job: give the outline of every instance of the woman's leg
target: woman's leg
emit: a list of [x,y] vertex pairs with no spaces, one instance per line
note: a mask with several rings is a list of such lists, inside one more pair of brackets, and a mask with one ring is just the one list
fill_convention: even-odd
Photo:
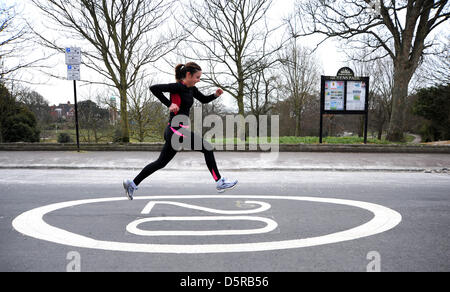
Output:
[[155,172],[163,168],[173,159],[177,152],[172,148],[171,143],[171,139],[170,139],[172,135],[166,129],[165,136],[166,141],[164,145],[161,153],[158,159],[145,167],[140,173],[133,181],[137,187],[142,181]]
[[213,178],[216,182],[220,180],[221,178],[221,176],[217,166],[213,151],[208,151],[210,150],[203,149],[201,152],[204,154],[205,160],[208,168],[213,177]]
[[[212,150],[213,148],[211,144],[204,140],[199,136],[192,133],[191,136],[191,145],[194,145],[195,140],[202,143],[202,149],[200,150],[193,148],[194,150],[201,151],[204,155],[207,166],[214,179],[217,183],[216,188],[219,193],[222,193],[228,190],[232,189],[237,185],[238,181],[236,180],[227,180],[226,178],[222,178],[217,167],[213,151]],[[201,140],[196,139],[202,139]]]
[[[216,182],[220,180],[221,176],[217,166],[214,154],[212,145],[206,141],[201,138],[201,137],[190,131],[181,131],[186,135],[190,135],[191,139],[191,149],[194,150],[201,152],[204,154],[206,164],[213,178]],[[201,150],[194,147],[197,145],[202,145]]]

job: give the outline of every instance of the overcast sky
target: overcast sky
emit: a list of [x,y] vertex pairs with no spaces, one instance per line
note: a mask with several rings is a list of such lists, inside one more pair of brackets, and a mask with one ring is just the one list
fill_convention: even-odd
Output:
[[[33,71],[31,74],[25,74],[23,78],[31,80],[34,84],[26,85],[43,95],[51,104],[67,103],[74,100],[72,81],[62,80],[55,78],[51,78],[42,73]],[[322,75],[335,75],[339,68],[347,65],[344,62],[345,57],[339,53],[335,41],[326,41],[317,51],[323,70]],[[14,1],[17,3],[17,10],[23,14],[27,19],[31,20],[34,25],[38,27],[43,18],[40,13],[29,0],[7,0],[8,5]],[[295,0],[274,0],[269,19],[273,22],[279,21],[293,10]],[[98,85],[87,85],[82,82],[78,82],[78,100],[86,99],[90,95],[100,92],[106,92],[105,88]],[[66,76],[66,68],[64,54],[60,54],[47,62],[54,67],[51,70],[53,74],[57,74],[61,76]],[[318,39],[316,36],[315,38],[302,38],[300,43],[313,48]],[[222,100],[227,107],[236,107],[235,102],[231,97],[225,95]],[[41,55],[46,51],[42,48],[36,48],[26,56],[31,58],[35,55]],[[161,75],[157,77],[161,82],[168,83],[173,81],[173,76],[169,75]],[[88,74],[82,65],[81,70],[82,79],[89,78],[95,78],[95,76]],[[70,40],[67,40],[67,46],[79,45]],[[52,33],[52,30],[46,33]]]

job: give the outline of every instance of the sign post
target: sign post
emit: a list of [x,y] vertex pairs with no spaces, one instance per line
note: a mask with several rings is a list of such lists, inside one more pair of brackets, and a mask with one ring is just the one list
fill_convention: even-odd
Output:
[[72,48],[66,48],[65,52],[65,56],[67,68],[67,80],[73,80],[74,93],[75,109],[75,115],[76,133],[77,147],[77,151],[80,152],[79,131],[78,112],[77,101],[76,80],[80,80],[80,76],[81,54],[81,48],[70,47]]
[[364,139],[364,143],[367,144],[368,118],[368,107],[369,85],[369,77],[355,77],[353,71],[347,67],[339,69],[337,76],[321,76],[321,97],[320,120],[320,143],[322,143],[323,121],[323,114],[354,114],[365,115]]

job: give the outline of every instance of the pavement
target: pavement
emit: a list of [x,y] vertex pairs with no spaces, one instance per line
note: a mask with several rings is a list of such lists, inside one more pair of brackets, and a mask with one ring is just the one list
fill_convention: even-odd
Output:
[[[294,152],[265,153],[257,152],[216,152],[215,157],[220,170],[231,171],[343,171],[432,172],[446,173],[450,171],[450,154],[426,153],[360,153]],[[83,152],[69,151],[65,152],[41,151],[32,152],[20,151],[0,151],[0,169],[69,169],[78,170],[82,169],[101,170],[139,170],[159,157],[159,152]],[[180,152],[167,166],[164,170],[169,171],[196,171],[205,169],[205,162],[202,154],[193,152]]]

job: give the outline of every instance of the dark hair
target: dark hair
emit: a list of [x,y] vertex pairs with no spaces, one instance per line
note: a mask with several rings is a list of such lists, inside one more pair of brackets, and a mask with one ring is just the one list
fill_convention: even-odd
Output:
[[187,72],[194,74],[199,71],[202,71],[201,67],[197,64],[193,62],[191,62],[184,64],[180,64],[175,67],[175,77],[177,81],[179,81],[183,80],[186,76]]

